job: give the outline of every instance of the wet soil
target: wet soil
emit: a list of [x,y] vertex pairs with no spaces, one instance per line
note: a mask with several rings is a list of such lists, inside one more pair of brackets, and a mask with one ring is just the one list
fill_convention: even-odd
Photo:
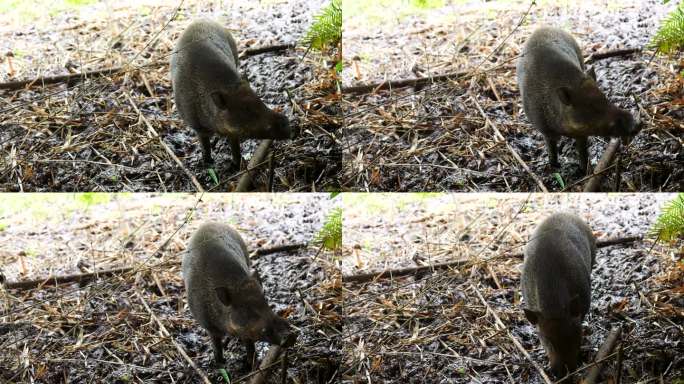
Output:
[[[232,164],[228,139],[217,140],[213,152],[219,184],[214,184],[203,164],[199,142],[194,132],[183,122],[174,106],[168,63],[175,41],[191,19],[210,18],[224,23],[237,39],[238,50],[299,42],[325,1],[293,1],[263,4],[248,1],[220,2],[184,2],[180,9],[177,2],[162,5],[128,4],[116,7],[103,4],[87,6],[82,13],[62,12],[44,25],[17,25],[1,33],[0,50],[17,52],[13,64],[15,71],[11,76],[5,70],[0,75],[1,82],[132,65],[129,71],[105,77],[93,77],[81,82],[32,87],[25,90],[0,90],[3,101],[0,105],[0,190],[16,191],[196,191],[196,186],[163,147],[130,104],[132,100],[166,145],[206,190],[227,191],[234,189],[241,174]],[[341,151],[336,144],[335,133],[341,125],[339,109],[329,95],[331,78],[324,56],[311,51],[304,57],[305,47],[245,57],[240,60],[240,69],[265,104],[286,114],[296,134],[294,139],[274,142],[274,191],[324,190],[336,188],[341,167]],[[242,144],[243,168],[258,145],[258,140],[244,140]],[[268,174],[257,176],[256,190],[266,190]]]
[[[580,190],[582,177],[572,139],[562,139],[560,146],[561,170],[550,168],[542,135],[532,128],[522,110],[514,66],[526,38],[540,25],[555,25],[570,31],[579,41],[585,54],[645,46],[673,5],[654,0],[609,3],[591,1],[563,3],[541,2],[533,7],[520,27],[515,28],[526,13],[530,3],[521,1],[459,2],[414,16],[392,19],[379,26],[345,21],[344,56],[349,65],[342,74],[345,86],[392,80],[434,76],[452,72],[497,69],[475,76],[439,82],[419,89],[405,88],[345,96],[345,174],[343,186],[355,190],[382,191],[540,191],[539,186],[485,121],[479,109],[491,120],[511,147],[551,191]],[[679,101],[683,95],[681,55],[654,58],[651,49],[638,54],[611,58],[595,62],[599,85],[611,101],[639,116],[644,124],[642,131],[627,148],[621,149],[619,182],[612,171],[602,184],[603,191],[680,191],[684,186],[684,129],[681,124],[684,112]],[[606,138],[594,137],[590,143],[590,161],[595,166],[607,144]]]
[[[231,223],[242,235],[250,250],[311,241],[334,204],[327,195],[242,195],[234,197],[206,194],[198,204],[199,195],[182,195],[117,197],[110,203],[70,212],[56,209],[61,214],[51,220],[32,220],[18,214],[2,219],[9,224],[2,232],[2,269],[8,281],[24,280],[83,272],[83,268],[105,269],[122,266],[134,266],[134,272],[96,280],[82,285],[73,284],[24,290],[5,290],[0,318],[0,382],[74,383],[99,382],[162,382],[199,383],[201,378],[179,353],[173,342],[178,343],[197,366],[213,382],[223,382],[214,362],[210,339],[189,313],[179,265],[190,236],[202,222],[213,220]],[[330,254],[313,246],[292,252],[281,252],[253,258],[253,268],[260,273],[267,299],[274,311],[286,318],[300,332],[297,342],[288,352],[287,382],[334,382],[340,363],[340,339],[339,292],[334,289],[335,269],[331,267]],[[237,340],[228,337],[225,368],[232,382],[244,382],[249,371],[243,364],[245,350]],[[143,300],[171,335],[164,335],[143,304]],[[282,371],[277,367],[268,382],[281,382]],[[263,358],[268,345],[257,342],[258,358]]]
[[[661,206],[675,195],[587,195],[533,195],[510,195],[476,199],[470,196],[449,195],[376,212],[372,215],[362,215],[363,207],[345,209],[345,230],[343,264],[343,276],[465,259],[473,261],[463,266],[431,273],[355,284],[345,282],[343,286],[345,303],[344,380],[351,382],[369,377],[377,381],[403,383],[543,383],[539,373],[514,345],[512,338],[516,338],[536,362],[548,371],[548,362],[535,330],[526,319],[521,309],[520,272],[524,244],[536,225],[550,213],[560,210],[576,212],[589,223],[598,239],[644,235],[648,232]],[[592,276],[592,305],[583,325],[582,359],[585,364],[590,362],[612,328],[622,326],[624,355],[622,370],[622,383],[673,382],[684,375],[681,351],[684,335],[684,303],[682,295],[681,242],[654,245],[652,238],[630,244],[599,248]],[[614,380],[616,364],[613,356],[604,368],[602,380]],[[495,324],[492,311],[502,320],[506,330]]]

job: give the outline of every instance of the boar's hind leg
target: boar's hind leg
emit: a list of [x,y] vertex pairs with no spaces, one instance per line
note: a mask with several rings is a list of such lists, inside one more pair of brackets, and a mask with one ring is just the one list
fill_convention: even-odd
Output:
[[213,345],[215,361],[217,365],[226,363],[223,355],[223,338],[221,334],[217,333],[210,333]]
[[203,153],[203,160],[206,167],[212,167],[214,164],[211,154],[211,135],[209,135],[198,132],[198,134],[200,141]]
[[580,169],[583,174],[588,174],[589,170],[588,169],[588,151],[587,146],[588,146],[586,137],[582,138],[575,138],[575,146],[579,157]]
[[558,160],[557,137],[554,137],[546,135],[544,136],[548,154],[549,158],[549,162],[550,166],[556,168],[560,167]]
[[230,142],[232,155],[234,164],[239,168],[241,167],[241,163],[242,159],[241,154],[240,143],[239,139],[235,138],[230,138],[229,140]]

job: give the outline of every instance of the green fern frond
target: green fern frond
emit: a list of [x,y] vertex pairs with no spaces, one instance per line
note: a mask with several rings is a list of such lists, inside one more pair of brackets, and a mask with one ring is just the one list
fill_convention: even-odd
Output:
[[663,22],[650,43],[650,46],[659,50],[657,51],[668,54],[680,49],[684,48],[684,2],[681,2]]
[[332,210],[326,219],[326,221],[323,226],[315,236],[313,242],[316,244],[321,245],[325,248],[332,251],[339,249],[342,244],[342,208],[337,208]]
[[661,213],[656,222],[653,226],[651,231],[654,236],[659,236],[660,239],[667,241],[673,240],[680,236],[684,235],[684,193],[680,193],[676,198],[665,205],[662,210]]
[[316,50],[322,51],[329,47],[337,46],[341,42],[342,36],[342,5],[341,0],[332,0],[330,4],[314,17],[314,22],[303,39],[304,44]]

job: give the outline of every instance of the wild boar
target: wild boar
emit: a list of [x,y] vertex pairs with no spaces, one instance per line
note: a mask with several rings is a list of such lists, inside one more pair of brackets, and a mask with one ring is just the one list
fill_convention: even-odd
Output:
[[228,30],[214,21],[202,19],[190,24],[180,37],[171,56],[171,78],[176,106],[183,120],[197,133],[202,147],[205,166],[212,167],[214,163],[211,154],[211,139],[215,134],[227,137],[230,141],[233,163],[239,167],[242,159],[240,151],[240,139],[285,139],[291,136],[288,119],[283,115],[268,109],[250,86],[246,79],[242,79],[238,72],[238,53],[236,43]]
[[191,237],[189,248],[182,261],[183,278],[188,294],[188,303],[193,317],[211,336],[216,364],[224,364],[223,351],[223,340],[226,333],[239,338],[247,348],[247,362],[254,363],[254,341],[263,341],[276,345],[287,346],[294,342],[294,335],[287,321],[274,314],[267,302],[258,276],[250,271],[251,266],[246,246],[239,234],[229,226],[218,223],[210,222],[202,225]]
[[622,137],[624,141],[638,133],[639,127],[632,115],[610,103],[598,87],[594,68],[586,70],[581,51],[577,43],[571,35],[559,29],[550,27],[543,27],[536,30],[527,41],[522,54],[517,63],[517,79],[523,102],[524,111],[534,128],[544,134],[550,165],[559,168],[557,143],[560,136],[564,136],[574,138],[582,173],[588,172],[588,159],[587,142],[589,136]]
[[577,368],[582,335],[581,324],[590,307],[591,287],[590,274],[594,263],[596,250],[595,239],[589,226],[577,216],[567,213],[556,213],[545,219],[535,230],[525,249],[521,285],[525,305],[524,312],[527,319],[538,328],[540,339],[549,359],[552,370],[556,375],[561,376]]

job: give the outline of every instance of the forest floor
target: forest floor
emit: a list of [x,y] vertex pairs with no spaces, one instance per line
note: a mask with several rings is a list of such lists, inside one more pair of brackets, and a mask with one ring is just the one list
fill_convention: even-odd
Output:
[[[117,195],[106,201],[96,201],[86,207],[66,195],[11,196],[15,208],[0,213],[0,234],[2,269],[7,283],[121,267],[133,267],[132,271],[101,278],[82,284],[46,285],[31,289],[3,289],[0,317],[0,382],[139,383],[159,382],[192,383],[202,382],[198,374],[181,355],[174,343],[178,344],[212,382],[220,382],[221,374],[214,364],[210,338],[193,318],[187,307],[180,265],[189,237],[202,222],[213,220],[231,223],[241,234],[251,251],[287,244],[308,243],[320,229],[335,203],[323,194],[251,195],[230,196],[217,194],[195,195]],[[297,341],[288,351],[288,382],[328,382],[337,376],[341,359],[339,269],[333,266],[331,253],[312,245],[298,250],[253,257],[252,267],[260,273],[268,302],[277,314],[286,318],[300,332]],[[233,383],[244,382],[249,373],[242,364],[245,352],[240,342],[230,337],[225,354],[227,361],[225,368]],[[282,373],[280,366],[271,373],[269,383],[281,383]],[[257,342],[258,355],[262,358],[268,345]],[[168,330],[170,336],[163,333],[154,317]]]
[[[579,190],[582,178],[572,140],[563,137],[559,149],[560,170],[550,169],[542,135],[533,129],[524,114],[516,79],[515,63],[527,38],[541,25],[554,25],[571,32],[579,42],[585,55],[628,48],[642,48],[647,45],[663,19],[677,2],[666,4],[659,0],[600,1],[537,1],[533,7],[528,0],[499,0],[495,1],[448,1],[446,6],[434,9],[400,9],[357,5],[345,10],[343,52],[347,66],[343,72],[343,87],[463,72],[467,74],[415,88],[407,87],[345,94],[343,100],[345,131],[343,146],[345,169],[342,185],[345,189],[371,191],[542,191],[532,175],[537,175],[549,191]],[[594,63],[600,87],[612,102],[640,117],[643,129],[627,147],[620,150],[617,181],[613,167],[608,171],[602,185],[604,191],[681,191],[684,186],[684,80],[681,75],[684,65],[681,55],[653,57],[653,50],[646,49],[640,53],[603,59]],[[593,137],[590,142],[590,161],[594,166],[608,143],[605,138]],[[514,151],[530,171],[513,156]],[[485,122],[490,119],[495,128]]]
[[[407,196],[389,202],[381,195],[360,198],[344,196],[344,241],[342,258],[344,309],[344,379],[364,381],[370,377],[379,382],[416,383],[543,383],[541,375],[513,344],[515,338],[539,365],[548,370],[547,359],[534,328],[526,319],[520,305],[520,270],[524,245],[535,227],[544,217],[559,210],[574,211],[590,224],[598,240],[644,235],[643,241],[599,248],[592,274],[592,304],[584,324],[582,355],[585,364],[590,362],[612,328],[622,327],[622,383],[674,382],[684,377],[684,358],[680,352],[684,337],[684,272],[681,259],[684,240],[672,244],[654,243],[653,238],[647,235],[661,207],[676,196],[671,194],[561,195],[531,195],[524,194],[479,196],[426,194],[418,198]],[[348,277],[366,273],[427,265],[463,259],[462,265],[433,272],[391,278],[387,276],[364,282],[349,282]],[[616,358],[613,354],[604,367],[604,379],[615,378]],[[505,329],[495,323],[494,315],[500,317]]]
[[[0,50],[0,83],[38,79],[32,86],[0,91],[0,191],[199,191],[192,178],[205,190],[232,191],[242,173],[230,165],[231,153],[227,139],[220,139],[213,150],[218,185],[214,183],[203,165],[199,143],[194,131],[183,122],[174,106],[168,62],[176,40],[191,19],[210,18],[226,24],[236,38],[239,51],[281,44],[297,44],[297,48],[242,57],[239,70],[248,76],[252,87],[267,105],[286,113],[296,134],[294,140],[274,141],[273,191],[323,191],[337,188],[342,156],[336,135],[341,123],[339,104],[334,95],[334,78],[323,56],[301,46],[300,41],[325,1],[292,0],[287,2],[219,1],[176,1],[145,0],[141,2],[104,2],[51,13],[52,17],[38,19],[22,18],[11,12],[0,14]],[[93,76],[81,81],[44,85],[39,78],[118,67],[124,67],[123,71],[102,76]],[[259,143],[255,139],[242,142],[243,169]],[[265,190],[267,175],[257,174],[256,190]]]

